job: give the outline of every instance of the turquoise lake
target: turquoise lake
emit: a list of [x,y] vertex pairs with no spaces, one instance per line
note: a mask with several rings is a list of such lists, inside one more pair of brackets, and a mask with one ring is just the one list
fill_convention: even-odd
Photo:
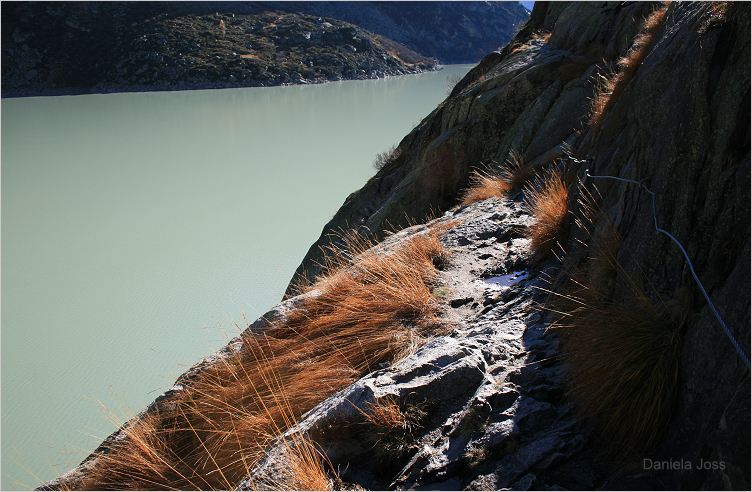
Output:
[[250,322],[279,302],[292,274],[325,225],[350,193],[360,188],[375,171],[371,165],[376,154],[397,143],[445,98],[447,77],[468,72],[470,65],[456,65],[437,72],[375,80],[338,82],[309,86],[2,99],[2,314],[2,490],[32,488],[72,468],[123,422],[165,391],[184,370],[223,345]]

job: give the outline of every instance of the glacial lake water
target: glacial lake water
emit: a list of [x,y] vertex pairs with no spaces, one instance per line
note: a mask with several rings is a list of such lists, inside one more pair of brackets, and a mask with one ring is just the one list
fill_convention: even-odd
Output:
[[[454,65],[437,72],[375,80],[339,82],[308,86],[2,99],[2,243],[2,347],[1,360],[2,490],[32,488],[75,466],[124,420],[135,414],[167,388],[186,368],[219,348],[244,325],[243,315],[251,322],[279,301],[294,271],[327,222],[350,193],[361,187],[374,172],[371,164],[376,154],[397,143],[446,97],[446,77],[465,74],[472,65]],[[101,402],[113,415],[108,416],[96,402]]]

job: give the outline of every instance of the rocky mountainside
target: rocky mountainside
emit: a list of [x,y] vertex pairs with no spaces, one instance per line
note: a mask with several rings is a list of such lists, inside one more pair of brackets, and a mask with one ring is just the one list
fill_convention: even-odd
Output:
[[522,24],[528,19],[529,13],[517,2],[400,2],[380,1],[349,2],[263,2],[277,8],[344,20],[405,45],[426,56],[435,57],[443,64],[460,63],[476,63],[488,53],[508,43]]
[[[406,136],[381,170],[346,201],[307,256],[285,300],[221,350],[181,376],[174,387],[110,437],[82,465],[43,488],[166,487],[208,486],[244,489],[278,489],[587,490],[750,490],[750,7],[748,3],[537,2],[528,22],[507,47],[486,56],[455,88],[447,100]],[[372,250],[354,232],[380,240]],[[318,279],[307,289],[305,279]]]
[[[450,97],[400,142],[390,163],[348,199],[328,225],[298,270],[299,277],[315,278],[326,249],[339,242],[343,230],[356,229],[380,238],[391,228],[400,228],[453,207],[474,170],[495,173],[521,164],[521,174],[539,172],[553,165],[564,165],[574,206],[590,197],[623,239],[612,254],[632,278],[638,278],[660,299],[687,303],[681,310],[691,318],[684,321],[676,403],[666,433],[652,457],[664,465],[662,470],[648,470],[668,488],[747,488],[749,484],[749,367],[724,331],[693,277],[693,269],[745,354],[750,354],[750,124],[749,5],[729,3],[691,4],[670,3],[661,20],[645,26],[640,23],[663,3],[549,3],[537,2],[529,22],[505,49],[489,55],[456,86]],[[567,271],[595,256],[593,238],[599,231],[582,231],[583,219],[573,215],[561,256]],[[687,251],[694,267],[689,266],[679,247],[656,227],[669,231]],[[628,289],[620,287],[615,295],[628,302]],[[580,184],[588,191],[572,192]],[[697,469],[703,463],[714,469]],[[294,281],[287,293],[296,292]],[[632,179],[632,183],[609,178]]]
[[259,86],[379,77],[438,69],[439,61],[474,61],[511,38],[515,26],[528,18],[519,4],[512,7],[477,2],[449,3],[421,3],[418,9],[412,2],[354,5],[348,2],[59,2],[10,2],[2,5],[2,96],[89,92],[190,89]]

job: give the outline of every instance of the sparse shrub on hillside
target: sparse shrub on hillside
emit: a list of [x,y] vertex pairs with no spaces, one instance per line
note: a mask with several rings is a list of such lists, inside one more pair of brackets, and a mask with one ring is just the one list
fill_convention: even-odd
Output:
[[647,55],[667,10],[669,2],[665,2],[646,18],[640,30],[627,53],[616,62],[616,69],[602,75],[598,75],[596,82],[596,90],[592,103],[591,110],[588,122],[594,135],[598,133],[605,117],[605,113],[610,109],[628,84],[633,78],[641,64]]
[[462,80],[463,76],[458,73],[456,73],[446,77],[445,86],[445,91],[447,96],[451,94],[456,85]]
[[568,197],[568,187],[562,175],[562,170],[557,168],[546,173],[543,178],[534,182],[526,187],[526,201],[534,221],[532,225],[527,229],[527,235],[531,242],[530,248],[536,257],[542,258],[549,254],[555,247],[561,247],[568,231],[569,218]]
[[[680,329],[687,314],[686,306],[680,306],[679,302],[655,301],[646,294],[642,286],[619,265],[616,254],[621,244],[621,238],[611,222],[601,215],[598,226],[591,237],[590,249],[592,253],[585,264],[566,271],[568,282],[551,294],[548,308],[560,317],[553,325],[562,341],[560,358],[565,366],[569,398],[575,405],[577,414],[597,435],[606,465],[614,469],[634,457],[644,457],[657,442],[668,422],[676,395],[681,342]],[[616,291],[621,292],[620,298],[614,298]]]
[[372,164],[377,173],[381,171],[385,168],[392,164],[399,155],[399,150],[396,145],[392,145],[392,146],[383,152],[377,154]]
[[[346,254],[335,256],[328,269],[309,289],[309,296],[283,319],[276,320],[261,334],[242,336],[242,347],[195,377],[170,404],[129,426],[124,437],[100,455],[77,489],[232,489],[257,463],[270,441],[297,421],[301,415],[326,398],[384,363],[393,362],[423,344],[428,337],[445,328],[438,315],[441,305],[431,292],[438,264],[446,263],[448,255],[437,238],[453,224],[446,224],[407,239],[396,251],[377,251],[366,241],[350,238]],[[299,482],[310,477],[293,477],[279,487],[322,489],[328,483],[314,450],[306,448],[306,444],[293,442],[293,456],[289,461],[290,471],[307,470],[318,477],[315,482]]]

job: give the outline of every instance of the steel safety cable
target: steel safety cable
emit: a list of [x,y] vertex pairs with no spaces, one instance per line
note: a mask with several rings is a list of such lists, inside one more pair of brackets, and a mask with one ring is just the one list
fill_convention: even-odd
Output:
[[[585,173],[588,177],[595,178],[607,178],[630,183],[637,184],[651,195],[655,230],[668,236],[680,249],[688,264],[693,277],[698,286],[715,316],[718,320],[730,340],[749,369],[750,367],[750,361],[718,312],[697,275],[690,259],[686,251],[679,241],[672,235],[668,232],[658,227],[655,199],[655,193],[645,186],[645,181],[638,181],[605,175],[591,175],[586,167]],[[588,160],[580,160],[569,156],[568,158],[578,164],[587,164]]]

